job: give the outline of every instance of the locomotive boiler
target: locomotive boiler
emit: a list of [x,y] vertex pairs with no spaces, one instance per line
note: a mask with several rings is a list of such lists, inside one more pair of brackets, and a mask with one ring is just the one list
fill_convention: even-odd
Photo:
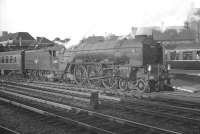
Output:
[[134,39],[115,39],[105,39],[101,38],[96,40],[83,40],[76,48],[67,51],[68,55],[71,54],[71,61],[68,62],[63,77],[66,81],[69,79],[74,80],[77,84],[82,86],[99,87],[103,86],[106,88],[112,89],[112,88],[116,89],[118,88],[122,90],[132,89],[136,89],[143,92],[156,89],[161,90],[166,86],[170,86],[170,80],[168,76],[168,71],[166,65],[163,65],[163,55],[162,46],[151,38],[141,36]]

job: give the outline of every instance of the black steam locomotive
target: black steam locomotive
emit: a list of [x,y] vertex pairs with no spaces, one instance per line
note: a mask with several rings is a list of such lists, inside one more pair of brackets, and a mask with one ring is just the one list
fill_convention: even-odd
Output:
[[[141,92],[156,90],[163,90],[165,86],[170,86],[170,80],[168,72],[170,68],[163,64],[163,51],[162,46],[151,38],[144,36],[139,36],[134,39],[130,39],[124,38],[121,39],[117,38],[111,38],[109,39],[94,37],[83,40],[75,47],[71,49],[64,50],[63,48],[54,47],[44,48],[36,50],[32,50],[22,51],[18,53],[12,51],[3,53],[0,54],[0,64],[1,72],[7,72],[9,71],[7,66],[12,66],[18,64],[18,68],[11,68],[10,71],[13,72],[19,72],[23,73],[26,77],[30,79],[51,80],[56,80],[68,82],[74,82],[80,86],[98,88],[104,87],[107,89],[117,89],[126,90],[135,89]],[[12,60],[13,57],[18,57],[17,60]]]

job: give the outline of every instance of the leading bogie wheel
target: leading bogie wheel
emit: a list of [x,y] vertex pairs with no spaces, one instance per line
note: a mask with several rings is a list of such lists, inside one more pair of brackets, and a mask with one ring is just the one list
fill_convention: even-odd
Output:
[[119,88],[124,91],[125,90],[129,89],[128,88],[128,83],[127,79],[120,78],[119,81]]
[[147,84],[145,80],[141,79],[139,79],[138,81],[137,79],[137,83],[136,86],[139,92],[145,92],[145,91],[147,88]]

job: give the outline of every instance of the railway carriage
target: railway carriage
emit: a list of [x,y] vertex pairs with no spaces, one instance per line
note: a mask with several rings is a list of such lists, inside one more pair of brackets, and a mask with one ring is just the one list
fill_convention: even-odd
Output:
[[188,43],[186,44],[176,44],[172,46],[168,46],[165,51],[166,58],[166,62],[171,65],[172,70],[173,69],[186,70],[199,70],[200,68],[200,44],[194,43]]
[[68,65],[65,71],[65,74],[72,74],[76,83],[83,86],[88,85],[94,87],[98,87],[102,85],[107,88],[118,88],[122,90],[133,89],[133,88],[143,92],[148,90],[155,89],[159,90],[164,88],[165,85],[170,85],[170,81],[168,75],[168,71],[166,65],[163,65],[163,55],[162,46],[146,36],[142,36],[135,39],[113,39],[92,41],[84,40],[74,49],[69,52],[73,54],[73,60],[66,65]]
[[4,74],[7,75],[13,73],[14,73],[17,74],[15,73],[21,74],[23,72],[24,66],[24,60],[23,62],[24,58],[23,59],[24,55],[24,52],[22,51],[10,51],[6,52],[1,52],[0,55],[0,64],[1,74],[4,75]]

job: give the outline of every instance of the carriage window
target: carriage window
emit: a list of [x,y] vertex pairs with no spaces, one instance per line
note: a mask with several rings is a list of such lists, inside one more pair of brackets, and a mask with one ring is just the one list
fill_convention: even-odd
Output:
[[13,56],[10,56],[10,63],[13,63]]
[[9,57],[7,55],[6,57],[6,63],[10,62],[9,61]]
[[187,52],[183,52],[183,60],[192,60],[193,58],[192,51],[185,51]]
[[15,56],[14,58],[14,63],[18,62],[17,61],[17,58]]
[[179,59],[180,53],[176,53],[175,60],[181,60]]
[[171,52],[170,55],[170,60],[175,60],[176,52]]
[[175,51],[173,52],[171,52],[170,55],[170,59],[173,60],[179,60],[179,56],[181,54]]
[[4,63],[4,55],[2,58],[2,63]]

